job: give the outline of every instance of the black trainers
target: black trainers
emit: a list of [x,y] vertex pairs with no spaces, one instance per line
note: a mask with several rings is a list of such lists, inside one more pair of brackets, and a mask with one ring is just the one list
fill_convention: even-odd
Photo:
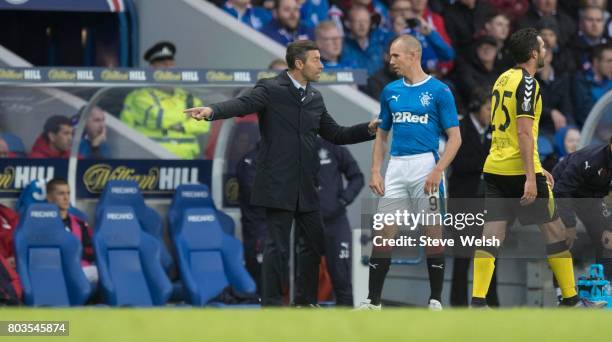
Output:
[[471,310],[472,309],[489,309],[489,306],[488,306],[485,298],[473,297],[472,297],[470,305]]

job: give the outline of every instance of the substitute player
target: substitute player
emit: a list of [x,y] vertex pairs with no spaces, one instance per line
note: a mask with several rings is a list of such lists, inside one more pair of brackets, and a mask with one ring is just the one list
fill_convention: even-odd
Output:
[[[379,212],[388,213],[409,209],[414,213],[425,213],[438,212],[442,206],[444,190],[442,180],[444,171],[453,160],[461,144],[458,118],[454,98],[448,86],[424,72],[421,66],[422,46],[413,36],[403,35],[395,39],[390,48],[390,65],[402,78],[387,85],[381,95],[380,123],[374,145],[370,187],[375,194],[383,197],[379,203]],[[391,247],[375,245],[371,254],[369,273],[369,291],[368,300],[359,308],[366,309],[380,309],[381,294],[385,278],[390,266]],[[444,278],[445,261],[442,247],[426,247],[427,261],[431,293],[429,300],[429,308],[433,310],[442,310],[441,295]],[[385,154],[385,147],[392,127],[394,135],[390,153],[391,156],[384,181],[380,173]],[[423,226],[426,236],[437,239],[442,238],[442,228],[438,223]],[[437,154],[440,136],[445,132],[448,138],[444,154],[440,158]],[[397,226],[387,226],[382,229],[383,238],[393,238],[397,231]]]
[[[565,228],[557,214],[551,189],[553,177],[541,167],[537,149],[538,125],[542,109],[542,101],[539,84],[534,77],[536,70],[544,65],[545,50],[543,41],[535,29],[527,28],[516,32],[510,37],[508,46],[517,66],[503,73],[493,86],[491,127],[493,131],[491,148],[483,169],[486,186],[485,201],[486,214],[483,235],[485,239],[497,238],[502,242],[505,236],[507,224],[518,218],[522,225],[538,224],[547,242],[546,249],[550,266],[561,288],[563,299],[560,305],[582,307],[602,307],[606,302],[592,302],[578,297],[576,292],[571,254],[566,243]],[[486,307],[486,297],[494,267],[494,261],[499,247],[478,247],[475,252],[474,266],[472,307]]]

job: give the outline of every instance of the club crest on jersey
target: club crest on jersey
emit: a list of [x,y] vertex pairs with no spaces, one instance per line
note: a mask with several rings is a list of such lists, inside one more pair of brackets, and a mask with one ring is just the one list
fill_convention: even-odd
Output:
[[331,159],[329,157],[329,151],[323,148],[320,148],[318,155],[319,153],[320,164],[323,165],[329,164],[331,163]]
[[420,98],[419,98],[422,105],[425,107],[429,106],[429,105],[433,99],[433,95],[428,92],[423,92],[425,93],[421,93]]
[[531,110],[531,103],[530,98],[526,98],[526,96],[524,99],[521,107],[524,112],[527,112]]

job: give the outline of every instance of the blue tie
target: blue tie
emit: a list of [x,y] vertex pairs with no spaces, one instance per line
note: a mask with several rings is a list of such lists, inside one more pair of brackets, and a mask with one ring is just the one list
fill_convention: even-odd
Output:
[[300,98],[302,102],[305,98],[305,89],[303,88],[298,88],[298,90],[300,97]]

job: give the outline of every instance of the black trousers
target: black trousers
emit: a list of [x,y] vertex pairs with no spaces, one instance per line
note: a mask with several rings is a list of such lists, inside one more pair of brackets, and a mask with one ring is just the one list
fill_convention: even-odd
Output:
[[279,306],[283,304],[282,299],[283,288],[288,288],[287,281],[289,277],[290,235],[292,223],[295,219],[296,259],[295,296],[294,305],[300,305],[317,304],[318,280],[320,259],[324,252],[324,239],[322,218],[319,210],[308,212],[298,212],[272,208],[266,208],[266,221],[268,229],[268,235],[265,245],[262,269],[262,305],[267,306]]
[[353,300],[351,270],[352,264],[351,265],[352,235],[350,225],[347,217],[345,214],[336,218],[324,222],[325,245],[327,266],[331,279],[335,297],[336,297],[336,305],[341,306],[353,306]]

